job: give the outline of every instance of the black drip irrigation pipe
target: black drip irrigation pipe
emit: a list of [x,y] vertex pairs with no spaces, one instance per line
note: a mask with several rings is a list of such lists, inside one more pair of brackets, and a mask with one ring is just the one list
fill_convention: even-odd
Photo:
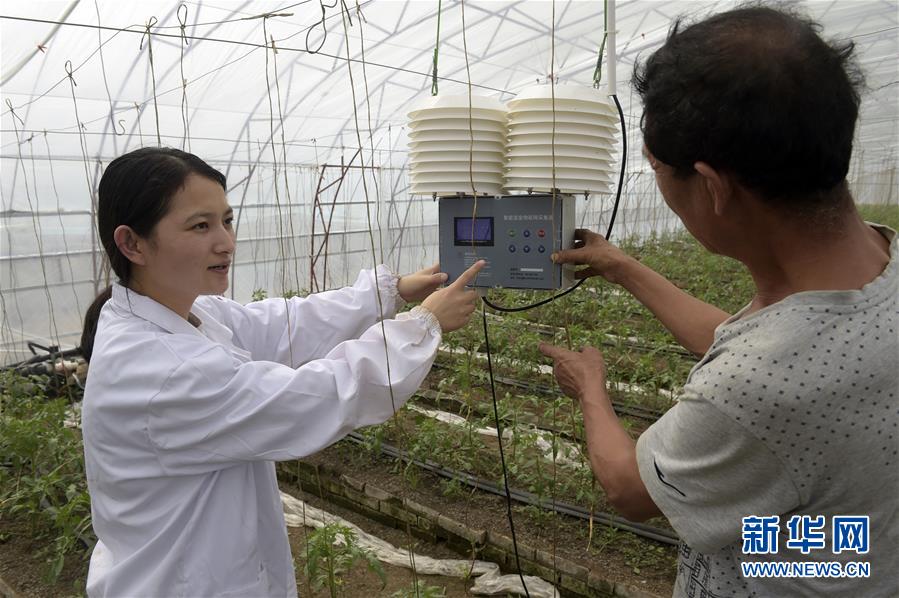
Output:
[[[16,370],[24,368],[27,366],[57,359],[83,355],[80,348],[71,349],[62,351],[55,350],[44,354],[36,355],[26,360],[13,364],[0,367],[0,370]],[[54,346],[49,349],[55,349]]]
[[[671,531],[644,524],[632,522],[614,515],[600,512],[592,514],[588,511],[574,504],[544,499],[525,490],[510,489],[510,497],[519,502],[585,520],[591,520],[607,526],[625,530],[640,536],[666,544],[677,546],[680,539]],[[385,443],[381,443],[381,452],[389,457],[410,463],[445,478],[458,481],[475,488],[500,496],[506,497],[505,490],[490,481],[478,476],[444,467],[431,461],[423,461],[411,458],[405,452]],[[366,439],[355,431],[347,435],[347,439],[359,444],[367,444]]]

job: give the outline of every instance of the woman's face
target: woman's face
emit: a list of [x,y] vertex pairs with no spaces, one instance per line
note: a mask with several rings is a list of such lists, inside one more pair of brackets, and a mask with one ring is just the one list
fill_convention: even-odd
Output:
[[157,224],[147,240],[148,248],[145,265],[139,269],[139,291],[149,296],[185,317],[197,296],[204,294],[221,294],[227,289],[229,272],[235,245],[235,235],[232,227],[233,210],[229,205],[223,188],[216,181],[191,173],[183,186],[173,197],[168,212]]

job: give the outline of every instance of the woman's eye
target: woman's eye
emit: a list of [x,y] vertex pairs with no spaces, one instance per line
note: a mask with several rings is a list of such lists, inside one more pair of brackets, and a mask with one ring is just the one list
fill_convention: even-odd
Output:
[[193,226],[192,228],[196,230],[203,230],[208,228],[208,224],[204,222],[202,222]]
[[228,217],[230,218],[226,218],[224,222],[227,227],[231,227],[233,225],[234,219],[233,217]]

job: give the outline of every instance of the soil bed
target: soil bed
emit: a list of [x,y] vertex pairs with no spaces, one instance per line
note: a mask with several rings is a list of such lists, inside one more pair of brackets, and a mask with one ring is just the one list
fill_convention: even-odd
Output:
[[[595,524],[591,540],[587,522],[527,507],[513,507],[513,516],[518,543],[554,554],[598,573],[609,582],[627,585],[655,595],[671,596],[676,571],[676,547],[644,539],[629,533]],[[343,442],[304,460],[345,474],[363,482],[373,484],[399,498],[413,500],[473,529],[492,531],[510,536],[504,498],[466,489],[450,488],[443,479],[424,471],[417,471],[412,479],[404,478],[396,463],[386,458],[372,458],[351,444]]]
[[[2,521],[0,528],[0,596],[7,595],[2,582],[20,598],[65,598],[84,595],[88,562],[75,558],[68,559],[56,584],[48,584],[42,577],[47,565],[37,553],[43,545],[29,537],[28,525],[23,522]],[[413,579],[412,570],[381,563],[387,578],[383,587],[378,576],[360,563],[341,577],[342,596],[390,596],[396,592],[411,590]],[[316,497],[288,485],[282,485],[285,491],[319,508],[350,521],[366,531],[399,547],[408,548],[408,536],[400,530],[386,526],[337,505],[325,503]],[[297,572],[298,591],[301,596],[326,597],[330,595],[327,587],[312,592],[304,572],[306,539],[312,529],[288,528],[288,534]],[[469,595],[470,581],[442,576],[418,575],[419,584],[445,588],[447,598],[459,598]],[[441,546],[418,542],[413,546],[416,553],[438,558],[458,559],[459,555]]]

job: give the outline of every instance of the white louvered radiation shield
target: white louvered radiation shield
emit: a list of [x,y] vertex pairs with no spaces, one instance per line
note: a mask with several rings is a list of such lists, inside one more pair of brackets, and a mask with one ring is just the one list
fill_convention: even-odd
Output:
[[506,190],[521,190],[549,192],[555,187],[559,192],[576,194],[585,193],[611,194],[614,186],[615,171],[613,154],[618,130],[618,114],[605,93],[592,87],[539,85],[526,88],[508,103],[508,120],[509,126],[504,184]]
[[506,108],[498,99],[460,94],[428,97],[416,105],[409,114],[409,156],[412,194],[464,195],[498,195],[502,193],[505,143],[506,145]]

